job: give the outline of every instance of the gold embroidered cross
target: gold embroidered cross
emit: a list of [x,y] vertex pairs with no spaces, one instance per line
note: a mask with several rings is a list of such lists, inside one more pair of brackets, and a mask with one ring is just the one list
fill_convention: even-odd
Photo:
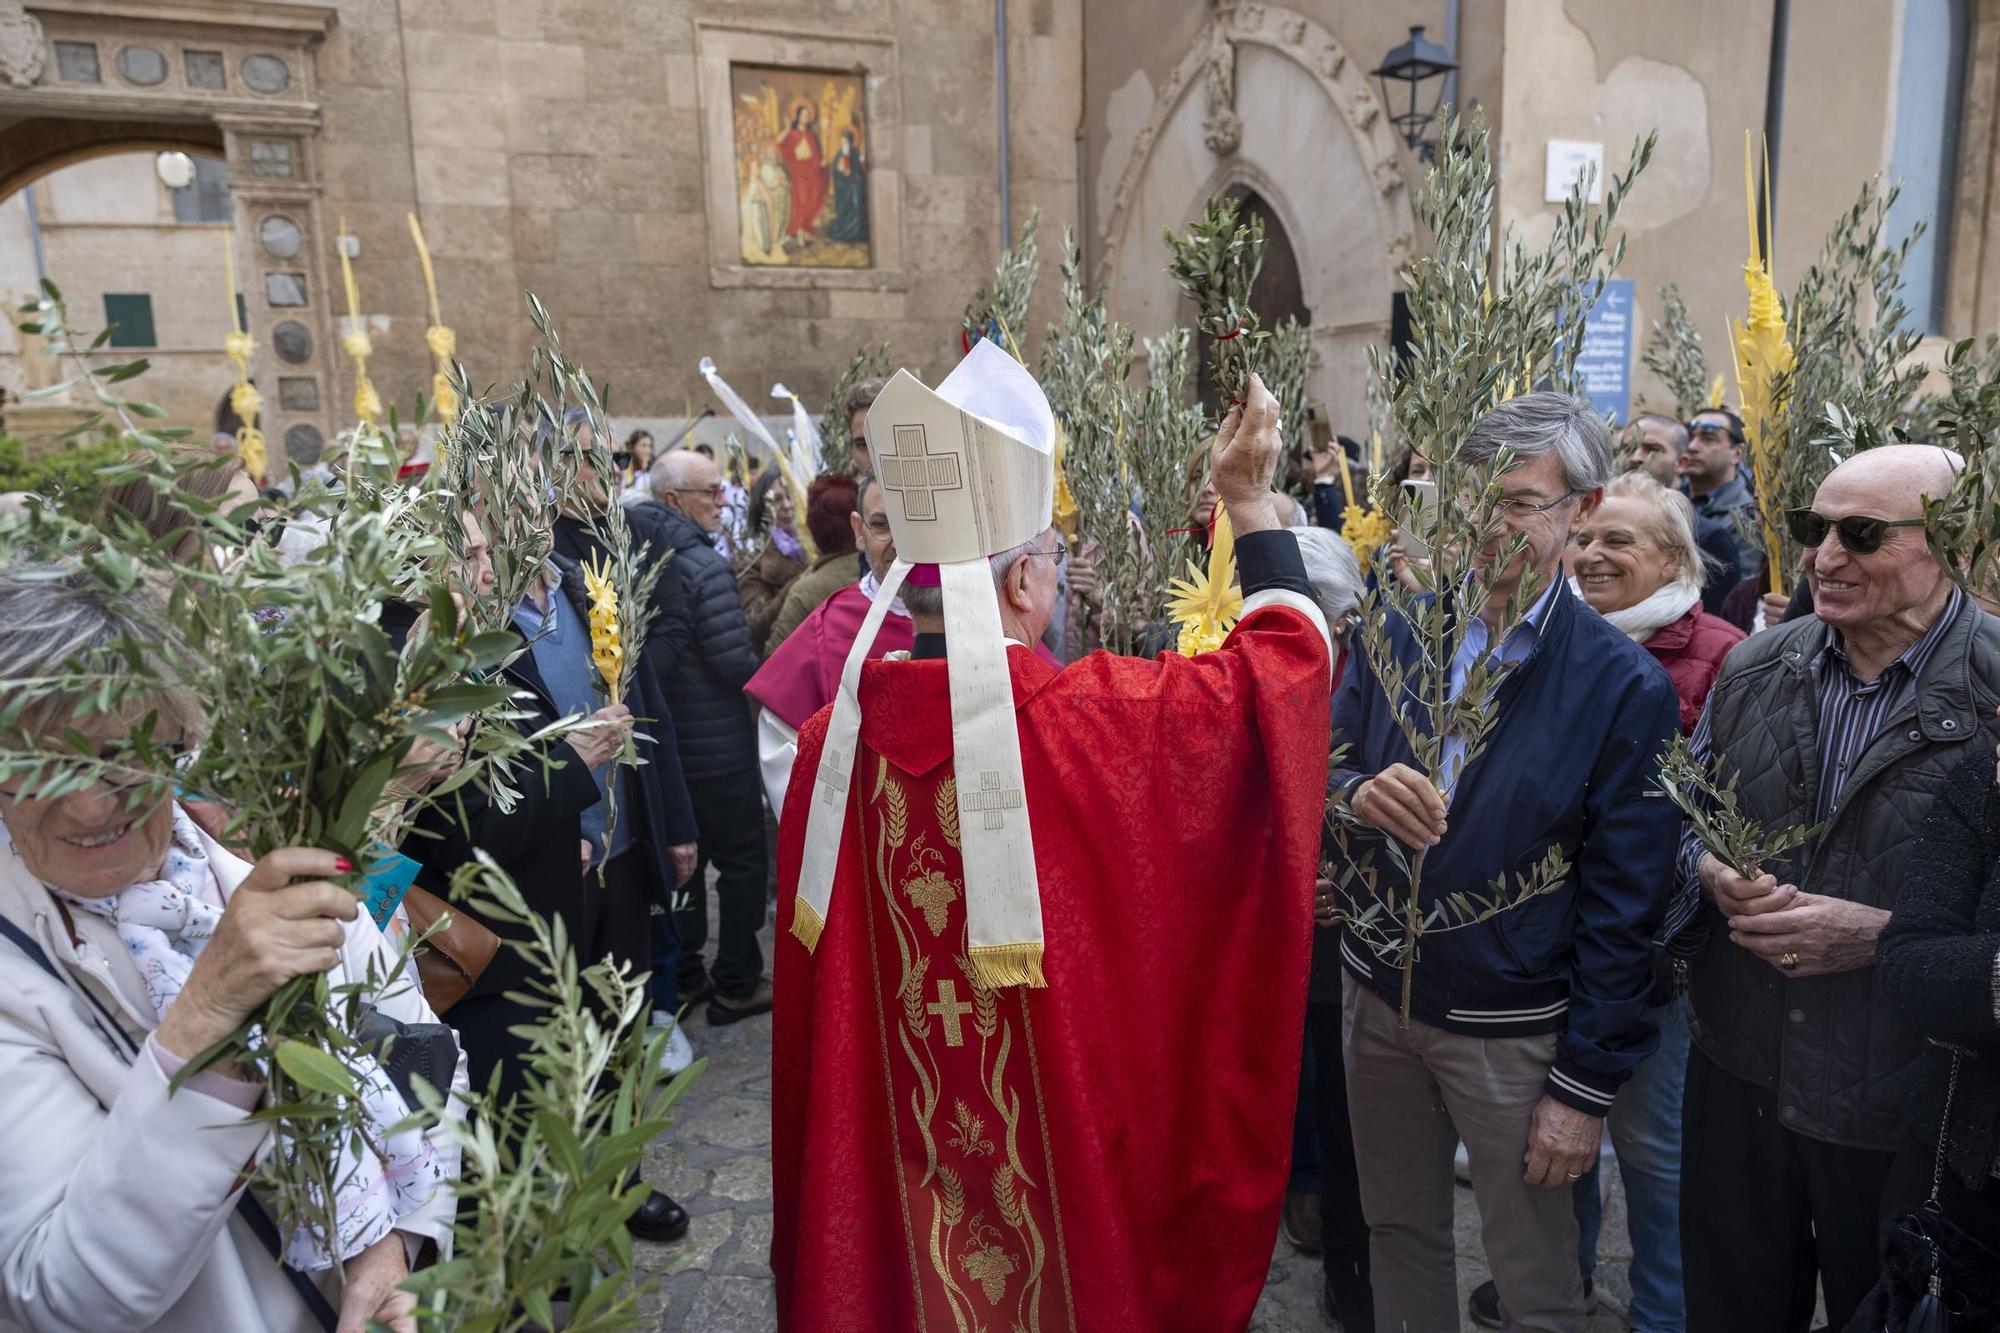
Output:
[[828,805],[837,808],[842,804],[849,784],[848,764],[838,749],[830,747],[824,753],[822,766],[818,774],[822,786],[821,798]]
[[876,477],[883,490],[898,496],[906,519],[929,521],[937,519],[936,492],[963,488],[960,455],[955,451],[929,452],[926,432],[922,424],[896,426],[891,433],[890,448],[879,452],[876,458]]
[[964,814],[984,813],[983,827],[988,830],[998,830],[1004,827],[1005,811],[1022,807],[1024,800],[1021,789],[1003,787],[1001,773],[989,770],[979,774],[979,791],[962,796],[960,804]]
[[947,1046],[955,1048],[963,1045],[961,1018],[972,1011],[973,1005],[957,1000],[955,979],[940,979],[937,984],[938,1001],[925,1007],[927,1012],[940,1017]]

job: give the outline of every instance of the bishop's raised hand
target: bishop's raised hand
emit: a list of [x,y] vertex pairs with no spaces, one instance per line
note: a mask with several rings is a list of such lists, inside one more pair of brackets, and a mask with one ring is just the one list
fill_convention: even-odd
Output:
[[1282,448],[1278,405],[1258,375],[1251,374],[1244,403],[1232,407],[1224,419],[1212,445],[1211,467],[1214,485],[1237,534],[1284,527],[1271,483]]

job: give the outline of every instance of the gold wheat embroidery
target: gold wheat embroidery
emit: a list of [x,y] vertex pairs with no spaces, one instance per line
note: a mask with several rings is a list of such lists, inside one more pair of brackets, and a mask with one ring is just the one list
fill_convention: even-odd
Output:
[[958,953],[955,959],[962,975],[970,986],[973,998],[975,1031],[981,1038],[990,1038],[997,1034],[1000,1022],[997,999],[993,991],[981,984],[966,954]]
[[934,809],[940,827],[947,842],[954,847],[960,846],[960,835],[955,778],[947,775],[935,790]]
[[892,779],[885,779],[882,786],[885,809],[885,823],[888,842],[892,848],[900,848],[906,839],[908,820],[907,801],[901,784]]
[[993,1177],[993,1189],[996,1205],[1003,1220],[1011,1226],[1018,1228],[1022,1226],[1022,1207],[1013,1182],[1014,1178],[1011,1166],[1003,1162],[995,1170]]
[[948,1166],[941,1165],[936,1169],[942,1195],[943,1223],[948,1228],[955,1228],[964,1218],[964,1191],[959,1176]]
[[906,1023],[912,1033],[920,1040],[928,1041],[929,1021],[924,1002],[924,983],[929,961],[927,956],[918,955],[904,978],[900,996],[903,1006]]
[[954,1114],[954,1128],[947,1142],[969,1156],[991,1156],[995,1150],[993,1143],[984,1136],[984,1119],[972,1112],[964,1099],[955,1099]]

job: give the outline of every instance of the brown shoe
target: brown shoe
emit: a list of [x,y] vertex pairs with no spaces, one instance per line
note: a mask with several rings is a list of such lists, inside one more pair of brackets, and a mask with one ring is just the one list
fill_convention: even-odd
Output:
[[1314,1192],[1290,1192],[1286,1196],[1282,1211],[1281,1226],[1286,1240],[1302,1255],[1319,1255],[1322,1251],[1322,1220],[1319,1195]]
[[719,995],[709,1001],[706,1018],[711,1025],[721,1026],[735,1023],[744,1019],[771,1012],[774,1001],[772,984],[769,978],[760,978],[750,992],[745,995],[726,999]]
[[677,990],[677,1010],[685,1011],[713,996],[715,991],[713,979],[705,974],[699,985],[690,990]]

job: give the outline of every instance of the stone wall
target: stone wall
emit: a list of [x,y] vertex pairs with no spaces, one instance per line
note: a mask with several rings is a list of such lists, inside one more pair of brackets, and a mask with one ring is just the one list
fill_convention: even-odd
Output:
[[[1640,340],[1659,311],[1658,285],[1677,282],[1703,332],[1712,370],[1726,369],[1726,316],[1741,313],[1747,239],[1742,177],[1743,130],[1763,128],[1772,0],[1688,0],[1670,5],[1633,5],[1624,0],[1484,0],[1460,4],[1458,101],[1482,107],[1497,133],[1500,220],[1532,237],[1545,233],[1558,206],[1543,201],[1545,149],[1551,138],[1603,142],[1609,167],[1621,167],[1637,133],[1660,131],[1654,162],[1627,204],[1628,248],[1622,272],[1635,280]],[[1201,143],[1201,115],[1178,104],[1203,94],[1185,75],[1217,28],[1320,32],[1365,71],[1420,22],[1437,41],[1445,40],[1445,0],[1291,0],[1286,4],[1227,0],[1161,6],[1146,0],[1095,0],[1086,34],[1084,191],[1093,250],[1114,290],[1114,312],[1149,329],[1169,312],[1157,282],[1146,288],[1123,253],[1128,237],[1158,254],[1158,226],[1184,222],[1206,193],[1239,177],[1263,178],[1279,191],[1272,205],[1306,220],[1293,241],[1307,270],[1321,251],[1327,310],[1344,331],[1320,338],[1323,364],[1315,385],[1339,423],[1359,422],[1363,328],[1349,323],[1372,304],[1385,324],[1394,281],[1378,259],[1385,237],[1322,197],[1352,198],[1379,186],[1363,135],[1335,133],[1362,102],[1352,85],[1315,97],[1302,86],[1271,96],[1293,74],[1280,64],[1237,62],[1238,110],[1278,118],[1298,179],[1274,179],[1249,132],[1236,154],[1216,154]],[[1780,288],[1790,289],[1867,176],[1888,169],[1902,6],[1867,0],[1818,0],[1792,8],[1775,261]],[[1957,337],[1992,326],[2000,300],[1990,183],[1999,156],[2000,0],[1979,0],[1969,67],[1952,254],[1948,332]],[[1665,395],[1634,360],[1635,397],[1658,405]],[[1397,151],[1406,188],[1420,180],[1420,163]],[[1304,68],[1315,65],[1316,36],[1305,41]],[[1363,145],[1356,164],[1341,138]]]
[[[726,6],[670,0],[347,0],[332,4],[183,0],[108,9],[94,0],[32,0],[10,34],[8,78],[0,79],[0,195],[62,163],[115,148],[175,146],[189,137],[227,149],[238,202],[238,254],[260,351],[259,382],[277,378],[272,346],[279,322],[292,319],[309,349],[286,373],[317,380],[322,408],[267,418],[270,434],[340,428],[351,419],[352,369],[334,350],[346,309],[334,239],[343,222],[355,237],[354,273],[375,351],[370,370],[385,401],[407,411],[429,381],[425,295],[407,216],[419,216],[436,264],[442,311],[475,384],[509,381],[523,372],[530,335],[522,289],[546,302],[570,355],[610,388],[615,416],[666,421],[710,401],[695,365],[707,354],[754,404],[780,378],[816,407],[856,348],[888,340],[897,359],[935,376],[957,356],[959,315],[999,252],[998,103],[993,12],[938,0],[777,0]],[[785,65],[866,72],[874,268],[741,270],[733,263],[736,219],[726,68],[731,50]],[[1082,0],[1008,0],[1013,219],[1041,209],[1049,275],[1062,227],[1074,221],[1082,42]],[[288,312],[259,300],[264,269],[298,270],[310,304]],[[259,247],[259,228],[276,214],[299,229],[305,249],[281,263]],[[1045,283],[1029,323],[1038,329],[1055,311],[1056,282]],[[252,170],[274,152],[283,170]]]
[[[870,145],[878,201],[892,172],[901,205],[874,211],[878,251],[901,250],[893,272],[775,272],[804,286],[719,285],[710,263],[711,207],[704,168],[715,142],[703,130],[719,109],[702,103],[699,67],[713,7],[606,0],[345,0],[321,56],[325,203],[362,237],[356,272],[368,313],[388,316],[389,333],[376,335],[382,392],[408,402],[424,381],[423,292],[403,215],[419,211],[436,261],[443,310],[475,379],[513,377],[523,369],[530,331],[520,293],[532,289],[548,306],[570,354],[610,386],[616,415],[665,418],[710,401],[695,364],[706,353],[754,404],[780,378],[816,407],[853,349],[887,339],[898,358],[936,374],[956,354],[958,315],[999,249],[994,38],[990,24],[943,0],[852,0],[729,8],[727,29],[784,43],[807,64],[857,43],[892,58],[897,75],[869,88],[873,121],[899,126],[893,141]],[[1078,0],[1016,0],[1010,7],[1014,215],[1039,205],[1047,236],[1072,218],[1080,14]]]

